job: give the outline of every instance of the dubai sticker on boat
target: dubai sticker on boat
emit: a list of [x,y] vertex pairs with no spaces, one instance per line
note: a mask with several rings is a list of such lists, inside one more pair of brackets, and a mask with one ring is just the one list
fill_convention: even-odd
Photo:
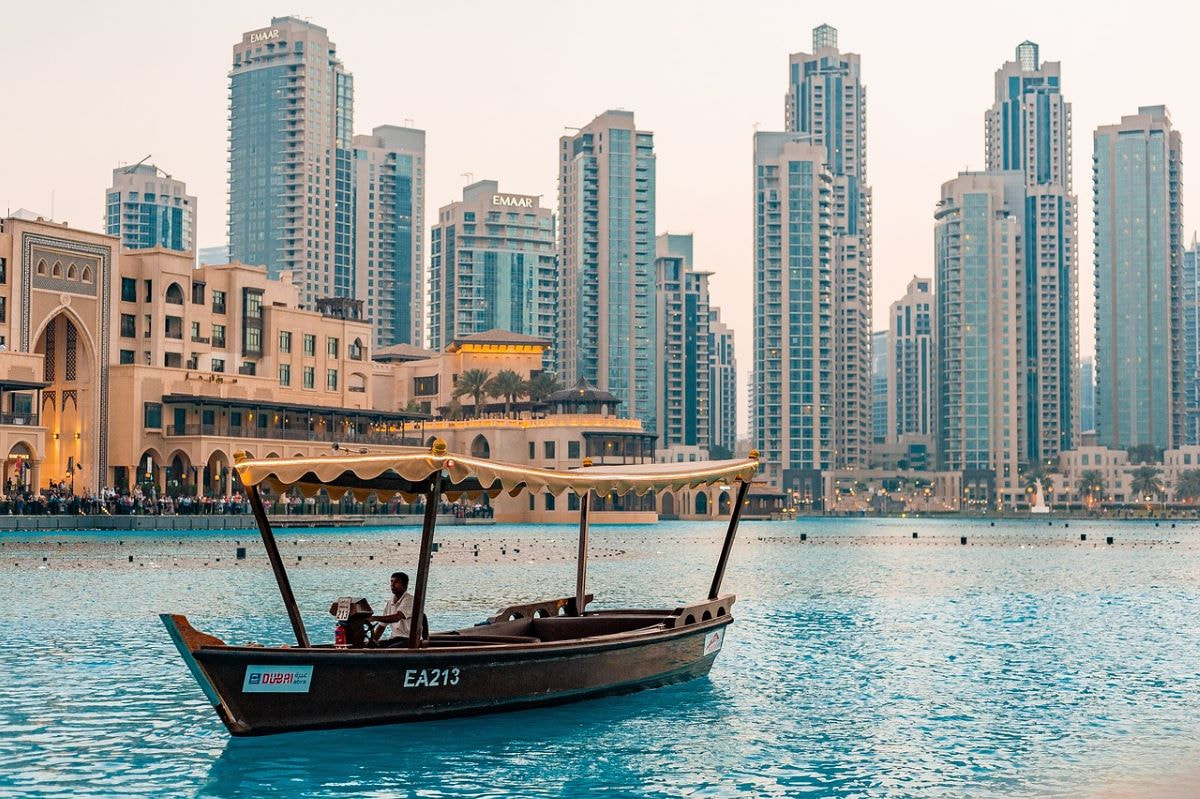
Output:
[[313,666],[269,666],[247,665],[242,689],[243,693],[305,693],[309,692],[313,670]]
[[707,655],[718,651],[722,648],[724,629],[712,632],[706,636],[704,645],[703,654]]

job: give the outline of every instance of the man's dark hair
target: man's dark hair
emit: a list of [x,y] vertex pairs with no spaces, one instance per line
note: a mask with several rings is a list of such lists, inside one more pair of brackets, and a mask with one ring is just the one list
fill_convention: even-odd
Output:
[[403,572],[394,572],[391,576],[391,578],[400,580],[406,584],[409,582],[409,578],[407,574]]

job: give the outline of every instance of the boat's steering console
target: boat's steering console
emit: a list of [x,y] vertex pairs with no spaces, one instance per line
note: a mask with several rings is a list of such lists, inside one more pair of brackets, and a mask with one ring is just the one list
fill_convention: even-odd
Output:
[[330,612],[336,619],[334,646],[338,648],[362,648],[369,645],[370,640],[368,620],[373,613],[371,606],[365,598],[346,597],[341,597],[331,604]]

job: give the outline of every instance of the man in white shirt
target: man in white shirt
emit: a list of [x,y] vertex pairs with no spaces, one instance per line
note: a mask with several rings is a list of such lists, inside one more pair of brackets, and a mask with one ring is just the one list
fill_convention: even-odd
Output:
[[386,625],[390,630],[389,638],[380,646],[402,646],[407,642],[410,631],[411,616],[413,607],[413,596],[407,591],[409,580],[408,575],[402,572],[396,572],[391,575],[391,584],[392,598],[386,603],[382,614],[371,616],[367,621],[380,624],[373,630],[372,639],[378,641]]

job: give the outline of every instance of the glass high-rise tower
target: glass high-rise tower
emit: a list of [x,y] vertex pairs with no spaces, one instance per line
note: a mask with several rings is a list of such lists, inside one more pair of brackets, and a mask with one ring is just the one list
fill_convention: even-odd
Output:
[[1018,171],[1025,186],[1022,241],[1025,294],[1021,301],[1025,329],[1024,428],[1022,459],[1034,464],[1055,460],[1062,449],[1071,449],[1079,439],[1078,328],[1078,277],[1076,231],[1077,204],[1071,182],[1071,108],[1061,93],[1061,65],[1057,62],[1041,62],[1037,43],[1026,41],[1016,47],[1016,57],[995,72],[995,102],[985,115],[986,139],[986,168],[990,171]]
[[710,363],[710,308],[708,279],[711,273],[693,269],[693,235],[663,233],[656,238],[657,306],[658,352],[656,357],[659,387],[657,416],[659,437],[656,445],[659,452],[678,446],[699,448],[706,452],[710,445],[712,398]]
[[367,318],[371,319],[376,347],[404,344],[423,346],[425,295],[424,287],[425,130],[386,125],[374,128],[371,135],[357,135],[352,140],[354,155],[353,204],[354,212],[354,251],[353,296],[364,301]]
[[152,164],[143,162],[113,170],[113,182],[106,195],[106,233],[120,238],[122,247],[129,249],[142,249],[158,247],[184,252],[195,252],[196,198],[187,194],[186,185]]
[[[834,178],[825,167],[827,150],[798,133],[760,132],[754,136],[754,348],[752,396],[752,438],[761,451],[766,478],[781,490],[794,491],[806,500],[820,497],[820,471],[834,467],[834,383],[838,376],[833,361],[834,301],[833,297],[832,212]],[[867,357],[862,369],[871,368]]]
[[1095,131],[1093,164],[1096,345],[1096,423],[1099,443],[1117,449],[1149,444],[1159,449],[1170,449],[1183,441],[1186,414],[1181,283],[1183,267],[1181,141],[1164,106],[1148,106],[1112,125],[1102,126]]
[[832,177],[831,196],[832,313],[834,322],[830,367],[836,373],[831,401],[833,416],[832,458],[834,468],[866,468],[873,436],[871,364],[872,308],[872,252],[871,191],[867,183],[866,132],[866,89],[862,82],[860,56],[839,51],[836,28],[823,24],[813,31],[812,52],[790,55],[788,92],[785,103],[787,132],[802,134],[824,151],[824,164]]
[[646,430],[656,430],[657,384],[657,343],[655,289],[655,164],[653,133],[637,129],[632,111],[607,110],[574,135],[560,138],[558,157],[559,185],[560,265],[558,363],[562,378],[568,386],[582,378],[621,399],[620,412],[643,421]]
[[353,182],[352,151],[353,77],[344,68],[324,28],[294,17],[277,17],[266,27],[247,32],[234,47],[230,80],[229,175],[229,233],[230,258],[244,263],[265,266],[273,279],[290,269],[302,302],[311,309],[318,298],[330,296],[354,297]]

